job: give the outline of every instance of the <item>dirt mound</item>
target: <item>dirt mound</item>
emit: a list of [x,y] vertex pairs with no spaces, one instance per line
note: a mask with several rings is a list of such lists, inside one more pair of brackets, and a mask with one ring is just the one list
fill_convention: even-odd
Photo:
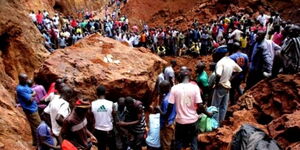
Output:
[[281,75],[277,78],[270,80],[265,80],[256,85],[240,98],[240,102],[248,97],[252,97],[257,101],[253,108],[257,110],[255,115],[260,124],[269,124],[273,120],[278,118],[285,114],[290,114],[296,111],[296,110],[300,110],[300,74],[296,75]]
[[62,13],[66,15],[77,15],[77,12],[82,11],[99,11],[106,3],[107,5],[108,0],[94,1],[96,0],[33,0],[27,1],[29,0],[25,1],[17,2],[23,5],[21,6],[28,11],[32,10],[36,12],[39,10],[41,11],[46,10],[51,14],[53,14],[55,11],[58,12]]
[[43,44],[44,40],[35,26],[31,21],[24,6],[16,0],[1,1],[0,10],[0,71],[0,113],[1,117],[0,122],[0,149],[30,149],[30,129],[28,124],[21,109],[15,107],[15,89],[17,81],[17,77],[20,72],[26,72],[31,77],[33,76],[34,70],[40,66],[41,62],[47,57],[48,53]]
[[148,50],[144,48],[132,48],[112,39],[102,37],[98,34],[94,34],[77,43],[73,46],[54,52],[44,63],[35,76],[37,80],[48,81],[43,83],[47,85],[59,78],[66,77],[70,85],[74,88],[77,93],[92,99],[96,98],[95,90],[98,85],[103,84],[107,89],[107,97],[114,100],[120,96],[132,96],[135,98],[145,101],[149,100],[151,92],[153,89],[156,78],[163,66],[166,62],[161,59],[157,56],[153,54]]
[[280,75],[276,78],[271,80],[264,80],[260,82],[244,94],[239,100],[238,104],[230,108],[228,113],[229,119],[222,128],[220,128],[215,131],[208,133],[200,134],[198,138],[201,144],[205,145],[203,149],[213,149],[219,146],[225,150],[231,141],[233,135],[239,128],[242,124],[247,123],[253,124],[253,125],[262,129],[277,141],[282,148],[288,149],[288,147],[293,149],[299,147],[300,138],[299,137],[300,129],[299,125],[300,95],[300,74],[295,75]]
[[167,19],[171,18],[175,18],[175,17],[185,13],[186,12],[191,8],[197,4],[198,0],[189,0],[188,2],[185,0],[151,0],[152,1],[146,0],[143,1],[139,0],[129,0],[122,10],[122,14],[123,13],[129,17],[129,22],[133,24],[141,25],[144,21],[152,25],[163,25]]
[[107,5],[108,0],[94,1],[96,0],[52,0],[52,5],[55,10],[63,13],[66,15],[77,15],[77,12],[84,10],[85,11],[99,11],[106,3]]
[[17,79],[18,72],[26,72],[30,75],[32,75],[35,69],[39,67],[41,62],[45,59],[49,53],[47,51],[43,46],[44,40],[43,38],[29,17],[25,9],[19,8],[21,7],[19,3],[13,0],[11,1],[5,1],[1,2],[0,23],[0,52],[3,64],[4,64],[4,72],[14,80],[18,80]]
[[291,114],[286,114],[274,120],[269,124],[268,125],[268,130],[273,132],[270,132],[271,136],[276,140],[283,146],[281,147],[287,147],[287,146],[296,148],[295,147],[297,144],[299,149],[300,139],[300,112],[298,109],[297,111]]
[[[268,10],[266,11],[276,10],[280,12],[284,18],[293,22],[300,22],[300,18],[295,17],[300,15],[300,1],[298,0],[289,1],[275,0],[271,1],[261,0],[248,0],[244,1],[240,0],[212,0],[214,1],[206,0],[192,0],[188,1],[180,0],[156,0],[146,1],[134,0],[130,0],[126,6],[122,9],[122,13],[126,14],[129,18],[130,22],[134,24],[140,25],[144,22],[152,26],[170,26],[184,29],[191,25],[191,24],[194,19],[198,19],[202,23],[206,23],[217,19],[217,16],[238,12],[240,10],[245,10],[246,12],[253,13],[253,11],[262,10]],[[288,10],[284,9],[286,8],[291,8]]]

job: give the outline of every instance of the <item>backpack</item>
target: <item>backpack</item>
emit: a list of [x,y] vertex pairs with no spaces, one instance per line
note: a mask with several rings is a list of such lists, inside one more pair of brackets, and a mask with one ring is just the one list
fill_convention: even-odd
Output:
[[282,150],[281,148],[274,139],[273,139],[262,130],[253,126],[249,124],[245,124],[243,125],[242,125],[238,132],[234,135],[231,144],[231,150]]

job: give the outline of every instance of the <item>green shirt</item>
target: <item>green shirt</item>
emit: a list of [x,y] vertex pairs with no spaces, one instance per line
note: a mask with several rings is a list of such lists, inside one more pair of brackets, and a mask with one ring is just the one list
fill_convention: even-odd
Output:
[[199,75],[198,75],[196,80],[197,82],[202,84],[204,88],[205,87],[208,87],[209,85],[208,80],[208,76],[206,72],[204,71]]

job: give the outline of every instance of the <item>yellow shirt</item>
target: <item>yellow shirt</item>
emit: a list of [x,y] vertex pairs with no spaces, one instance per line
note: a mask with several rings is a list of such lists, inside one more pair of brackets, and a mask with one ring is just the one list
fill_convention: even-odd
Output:
[[247,43],[248,41],[246,36],[245,38],[243,37],[240,38],[241,44],[241,48],[246,48],[247,47]]
[[230,19],[228,18],[226,18],[225,17],[224,22],[228,24],[229,22],[230,24]]

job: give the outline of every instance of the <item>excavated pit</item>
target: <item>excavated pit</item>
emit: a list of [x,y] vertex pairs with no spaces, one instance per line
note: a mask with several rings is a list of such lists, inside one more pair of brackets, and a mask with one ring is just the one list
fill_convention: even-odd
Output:
[[[74,74],[68,74],[73,71],[87,73],[85,64],[77,65],[73,57],[69,56],[68,50],[59,50],[48,58],[49,54],[43,45],[43,38],[28,16],[28,11],[48,10],[51,16],[56,11],[66,14],[77,15],[77,10],[81,10],[86,8],[99,10],[108,1],[78,0],[32,0],[28,1],[10,0],[2,0],[0,7],[0,73],[0,140],[0,149],[10,150],[15,149],[31,150],[30,128],[21,109],[15,107],[15,88],[18,82],[17,75],[21,72],[26,72],[31,78],[35,70],[38,77],[42,71],[44,73],[39,82],[47,87],[52,81],[65,75],[64,69],[58,67],[59,73],[51,70],[37,71],[44,64],[43,68],[50,68],[54,59],[57,67],[63,59],[63,63],[70,63],[69,68],[75,69],[67,73],[68,77],[68,83],[74,88],[77,93],[83,93],[93,100],[95,95],[94,91],[97,84],[105,84],[109,89],[108,98],[115,99],[120,96],[131,95],[149,104],[151,100],[151,90],[153,90],[155,78],[166,62],[144,49],[125,49],[137,55],[134,59],[147,57],[146,64],[139,62],[134,62],[127,57],[128,65],[122,65],[123,69],[131,65],[142,68],[139,73],[126,72],[122,75],[130,79],[115,78],[114,73],[123,71],[111,64],[106,64],[103,60],[104,53],[99,59],[91,59],[88,63],[99,65],[101,69],[109,72],[109,76],[100,77],[92,75],[87,78],[78,78],[75,74],[75,80],[71,78]],[[261,128],[272,136],[285,149],[289,150],[300,149],[300,140],[299,87],[299,75],[280,76],[276,79],[263,81],[246,93],[240,100],[246,99],[247,95],[252,95],[257,103],[251,111],[241,106],[233,106],[228,114],[228,120],[225,126],[216,131],[199,135],[200,149],[226,149],[234,132],[244,123],[250,123]],[[242,9],[248,12],[254,12],[258,10],[267,10],[269,6],[281,13],[283,17],[289,21],[299,23],[300,8],[300,0],[287,1],[277,0],[270,1],[260,0],[234,1],[222,0],[209,1],[205,0],[192,0],[186,4],[187,0],[178,0],[174,1],[166,0],[162,1],[156,0],[149,1],[129,0],[128,4],[121,11],[129,16],[130,24],[140,24],[144,21],[150,25],[161,26],[172,26],[180,28],[188,28],[195,17],[203,23],[207,23],[221,14],[228,14]],[[202,60],[206,62],[212,62],[210,57],[198,58],[182,57],[178,58],[172,57],[164,57],[167,62],[173,59],[177,60],[179,65],[186,65],[193,69],[197,61]],[[115,45],[120,46],[120,42],[113,42],[108,39],[104,39],[112,43],[104,46],[105,54],[110,53]],[[69,50],[91,48],[90,44],[82,42],[74,47],[70,47]],[[122,48],[111,52],[123,51]],[[63,56],[56,59],[52,58],[57,56]],[[106,79],[112,82],[102,82]],[[142,80],[136,76],[143,76]]]

